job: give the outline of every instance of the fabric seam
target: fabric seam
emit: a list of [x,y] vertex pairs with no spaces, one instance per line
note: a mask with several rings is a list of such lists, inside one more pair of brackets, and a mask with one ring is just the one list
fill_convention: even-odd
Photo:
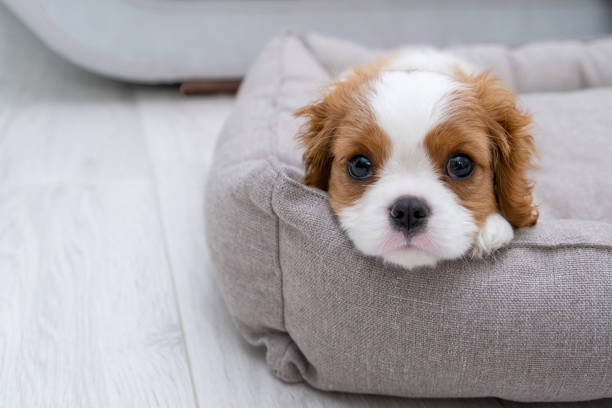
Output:
[[[275,216],[276,242],[276,262],[278,270],[280,283],[281,307],[281,325],[287,333],[285,311],[284,280],[283,271],[281,266],[280,245],[280,218],[274,207],[273,200],[280,183],[281,172],[269,160],[268,162],[276,175],[270,198],[270,207]],[[285,80],[284,73],[284,61],[288,40],[289,33],[284,33],[279,47],[281,58],[278,59],[277,72],[278,81],[274,98],[275,109],[274,110],[274,137],[270,139],[275,154],[280,134],[279,129],[279,118],[281,111],[280,100],[282,89]],[[276,157],[272,153],[269,157]]]
[[323,63],[319,56],[315,53],[310,44],[306,38],[306,35],[302,34],[294,37],[297,38],[312,58],[327,75],[331,80],[332,76],[331,71],[328,66]]

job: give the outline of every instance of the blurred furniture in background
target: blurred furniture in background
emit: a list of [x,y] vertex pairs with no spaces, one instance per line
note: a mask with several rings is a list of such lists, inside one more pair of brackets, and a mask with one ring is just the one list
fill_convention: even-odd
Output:
[[283,30],[312,31],[354,41],[367,46],[390,47],[407,43],[428,43],[438,45],[472,42],[515,43],[589,37],[612,33],[612,3],[604,0],[518,0],[510,2],[502,0],[372,1],[274,0],[109,0],[105,1],[85,0],[1,0],[52,49],[74,63],[94,72],[124,80],[149,83],[169,83],[197,79],[214,80],[240,78],[266,42]]

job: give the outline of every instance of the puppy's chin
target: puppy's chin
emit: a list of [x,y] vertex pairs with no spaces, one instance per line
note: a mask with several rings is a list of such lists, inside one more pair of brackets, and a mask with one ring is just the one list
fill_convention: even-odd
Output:
[[351,216],[345,211],[339,214],[342,227],[358,250],[364,254],[380,258],[385,263],[402,267],[406,269],[413,269],[421,267],[431,267],[444,260],[458,259],[466,255],[472,256],[476,255],[481,256],[489,252],[485,250],[478,253],[473,251],[474,240],[481,235],[476,233],[475,227],[462,230],[449,228],[446,232],[441,231],[434,225],[428,229],[408,239],[401,234],[386,227],[377,228],[373,226],[371,231],[366,230],[370,224],[362,224],[358,226],[350,221]]
[[381,258],[384,263],[399,266],[409,270],[422,267],[434,267],[439,261],[456,259],[468,254],[475,255],[470,250],[470,245],[458,247],[451,251],[444,253],[438,252],[434,250],[426,249],[408,243],[400,247],[382,252],[378,252],[360,251],[365,254],[375,256]]
[[[468,236],[463,237],[465,244],[451,247],[446,246],[442,253],[440,247],[437,243],[433,241],[432,234],[425,231],[408,238],[401,232],[393,231],[383,238],[381,244],[378,249],[373,251],[369,248],[361,248],[362,252],[372,255],[380,257],[384,263],[395,265],[408,269],[412,269],[420,267],[435,266],[439,261],[447,259],[454,259],[462,256],[468,251],[469,245],[466,241],[472,238]],[[353,242],[357,245],[361,240],[357,237],[353,237]],[[458,235],[457,240],[462,240]]]
[[407,247],[388,252],[380,256],[385,263],[399,266],[408,269],[412,269],[420,267],[431,267],[436,265],[441,258],[417,248],[411,247]]
[[[380,258],[384,263],[399,266],[409,270],[421,267],[434,267],[439,261],[457,259],[467,255],[474,257],[484,256],[491,252],[488,248],[478,245],[479,241],[472,245],[474,235],[469,233],[461,237],[457,237],[460,242],[453,246],[446,245],[443,249],[429,237],[426,233],[416,236],[412,239],[403,238],[401,243],[397,233],[390,233],[387,238],[382,238],[379,246],[373,246],[370,238],[363,239],[352,228],[344,228],[357,249],[364,254]],[[481,234],[477,234],[480,240]]]

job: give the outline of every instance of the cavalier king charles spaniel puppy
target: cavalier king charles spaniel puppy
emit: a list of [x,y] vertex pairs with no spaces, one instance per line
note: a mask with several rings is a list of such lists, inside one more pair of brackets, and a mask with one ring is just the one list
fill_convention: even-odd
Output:
[[343,228],[357,249],[367,255],[380,257],[386,262],[409,268],[435,265],[438,261],[470,256],[479,257],[489,254],[513,240],[513,227],[533,226],[538,220],[538,212],[532,198],[532,183],[526,176],[534,150],[534,141],[529,132],[532,117],[517,107],[516,96],[496,78],[449,54],[425,49],[420,51],[403,52],[370,64],[351,69],[328,87],[320,100],[299,110],[295,115],[307,119],[297,137],[304,148],[305,184],[328,192],[330,204]]

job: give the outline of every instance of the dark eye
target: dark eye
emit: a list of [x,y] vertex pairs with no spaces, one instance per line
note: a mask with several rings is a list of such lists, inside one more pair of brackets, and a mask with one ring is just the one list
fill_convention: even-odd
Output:
[[373,171],[373,167],[371,162],[366,156],[362,155],[354,155],[348,160],[347,169],[348,173],[350,177],[357,180],[361,180],[366,179],[372,175]]
[[458,179],[466,178],[472,174],[474,167],[472,159],[466,155],[460,154],[450,158],[446,166],[446,172],[451,178]]

